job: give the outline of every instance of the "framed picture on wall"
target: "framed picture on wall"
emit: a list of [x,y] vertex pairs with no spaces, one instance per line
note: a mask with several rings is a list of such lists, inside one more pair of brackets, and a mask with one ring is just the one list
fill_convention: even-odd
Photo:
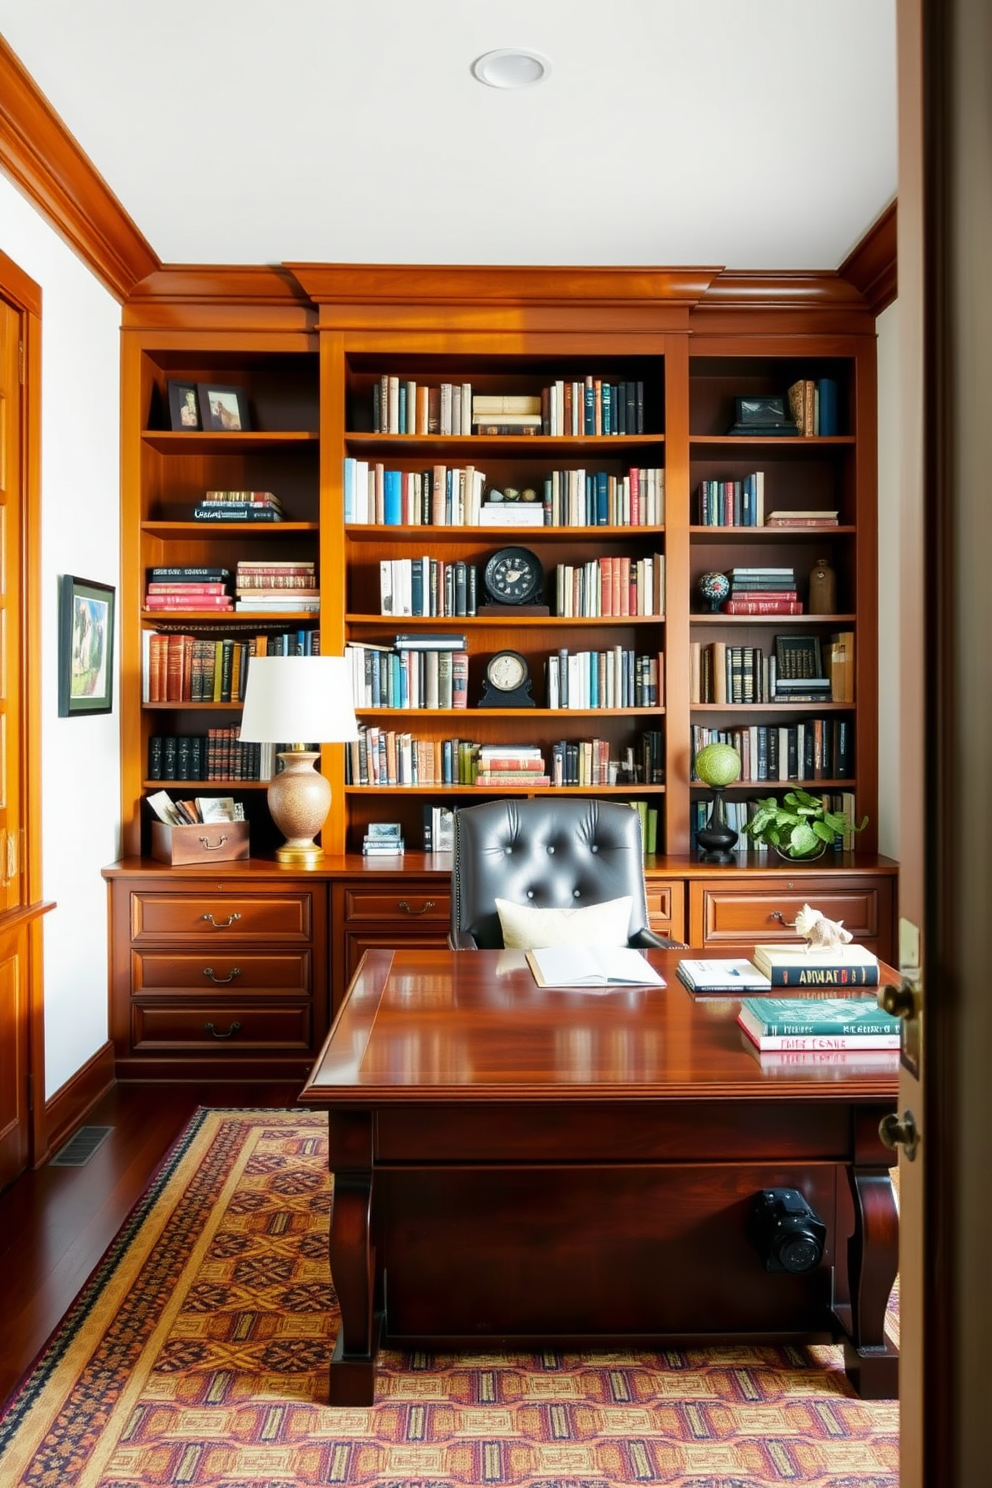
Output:
[[198,387],[201,424],[204,431],[241,432],[249,431],[250,425],[247,399],[244,389],[238,386],[227,386],[201,382]]
[[112,710],[115,589],[111,586],[70,575],[61,577],[59,612],[59,716],[66,717],[108,713]]
[[201,427],[197,383],[174,380],[168,380],[169,407],[171,427],[173,431],[199,431]]

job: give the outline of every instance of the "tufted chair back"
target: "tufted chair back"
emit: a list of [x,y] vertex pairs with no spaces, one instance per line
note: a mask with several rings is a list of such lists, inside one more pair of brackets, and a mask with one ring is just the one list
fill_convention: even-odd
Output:
[[532,907],[576,908],[631,895],[632,903],[628,940],[631,946],[666,946],[677,944],[656,935],[648,926],[639,815],[627,805],[593,799],[544,797],[490,801],[456,810],[454,820],[450,945],[455,949],[501,948],[503,944],[495,901],[497,897]]

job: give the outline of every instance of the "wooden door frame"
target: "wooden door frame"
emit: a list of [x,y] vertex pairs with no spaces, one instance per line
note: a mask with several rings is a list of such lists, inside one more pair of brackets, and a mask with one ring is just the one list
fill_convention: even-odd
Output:
[[30,663],[41,654],[41,403],[42,289],[0,250],[0,295],[20,313],[23,348],[21,402],[21,540],[20,557],[22,588],[20,652],[22,701],[19,747],[22,764],[22,853],[25,903],[19,914],[27,919],[30,1107],[29,1162],[37,1164],[47,1153],[45,1122],[45,1075],[41,837],[41,668]]

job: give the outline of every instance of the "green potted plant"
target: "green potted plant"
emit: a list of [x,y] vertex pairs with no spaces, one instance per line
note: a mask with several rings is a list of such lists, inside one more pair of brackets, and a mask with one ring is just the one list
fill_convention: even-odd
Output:
[[784,858],[799,860],[819,857],[836,839],[863,830],[868,820],[867,815],[859,825],[854,823],[844,811],[831,811],[825,807],[823,800],[797,786],[790,789],[781,797],[772,796],[758,800],[755,814],[746,824],[744,830],[756,843],[763,843],[773,848]]

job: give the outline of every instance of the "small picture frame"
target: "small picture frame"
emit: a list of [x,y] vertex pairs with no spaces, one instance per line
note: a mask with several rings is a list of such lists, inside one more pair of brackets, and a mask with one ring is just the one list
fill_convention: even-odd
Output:
[[115,589],[111,586],[66,574],[61,577],[59,604],[59,716],[68,717],[111,713],[113,702],[114,639],[115,631]]
[[171,427],[173,431],[180,432],[198,431],[202,428],[198,395],[198,385],[194,382],[188,382],[177,380],[168,380],[168,397]]
[[247,400],[244,388],[211,383],[197,383],[201,424],[203,431],[244,432],[250,430],[250,424]]

